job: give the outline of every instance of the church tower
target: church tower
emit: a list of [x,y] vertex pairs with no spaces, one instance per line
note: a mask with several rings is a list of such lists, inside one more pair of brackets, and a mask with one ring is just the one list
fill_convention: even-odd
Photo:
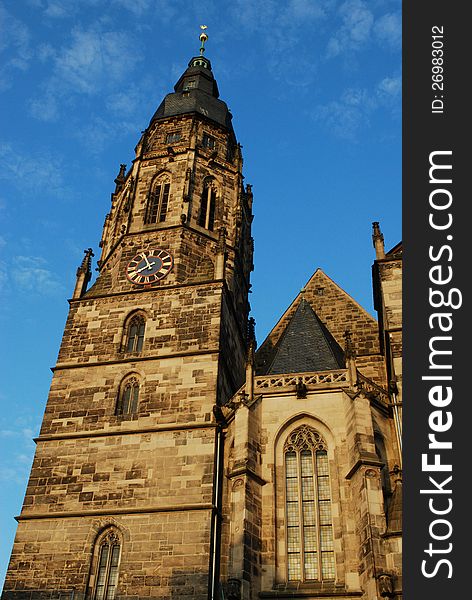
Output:
[[257,349],[248,299],[253,258],[251,186],[243,183],[241,148],[236,140],[230,112],[222,100],[203,46],[208,36],[202,30],[202,48],[157,109],[137,145],[132,166],[121,165],[105,221],[98,260],[98,277],[90,287],[93,251],[89,248],[80,264],[22,511],[1,600],[185,600],[279,600],[285,598],[337,600],[402,599],[401,535],[402,497],[401,467],[402,347],[401,303],[402,243],[386,252],[379,223],[372,224],[375,258],[372,270],[376,319],[318,268]]
[[194,598],[217,598],[221,520],[222,426],[219,410],[244,382],[250,329],[248,294],[253,252],[251,187],[243,184],[241,148],[233,130],[231,113],[219,93],[209,60],[204,56],[205,31],[201,33],[202,48],[156,111],[138,143],[132,166],[121,165],[103,229],[97,279],[89,289],[93,251],[89,249],[80,265],[31,472],[2,598],[6,600],[32,599]]

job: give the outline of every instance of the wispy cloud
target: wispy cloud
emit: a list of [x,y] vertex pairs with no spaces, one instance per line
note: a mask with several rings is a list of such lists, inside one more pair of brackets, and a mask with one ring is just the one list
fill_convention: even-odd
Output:
[[55,295],[64,291],[63,286],[58,279],[55,273],[49,268],[46,260],[40,257],[34,256],[16,256],[13,260],[13,266],[11,276],[14,283],[20,291],[25,292],[35,293],[48,296]]
[[135,40],[127,32],[117,31],[103,31],[99,28],[76,28],[72,30],[68,44],[57,50],[48,45],[40,46],[40,57],[43,62],[52,62],[52,73],[43,85],[43,91],[29,102],[30,113],[39,120],[48,121],[56,120],[65,106],[69,107],[74,98],[82,97],[96,97],[115,92],[126,80],[137,64],[142,59]]
[[401,78],[397,76],[384,78],[375,85],[373,89],[359,88],[350,88],[345,90],[339,99],[330,102],[324,105],[319,105],[313,113],[313,117],[324,124],[326,129],[336,136],[346,140],[355,141],[361,130],[369,126],[370,120],[374,112],[380,109],[386,109],[394,114],[398,113],[400,109],[398,101],[401,93]]
[[26,192],[29,191],[41,190],[43,194],[45,189],[51,194],[57,195],[65,193],[65,186],[63,176],[63,167],[61,159],[57,156],[53,155],[48,151],[41,155],[36,152],[28,151],[21,152],[8,142],[0,142],[0,180],[5,179],[10,181],[19,189]]
[[[32,438],[33,438],[36,432],[30,425],[26,426],[24,422],[20,419],[16,419],[6,425],[3,421],[0,427],[0,443],[3,447],[2,454],[5,457],[0,466],[0,482],[20,484],[24,484],[27,479],[34,453],[35,446]],[[1,399],[6,402],[5,398]]]
[[[75,0],[28,0],[34,7],[40,9],[45,16],[51,19],[65,19],[75,17],[79,11],[86,7],[91,7],[103,5],[103,0],[80,0],[80,3]],[[109,0],[109,4],[113,4],[113,8],[122,8],[137,16],[141,16],[155,4],[157,0]],[[167,0],[163,1],[167,4]]]
[[112,139],[116,137],[118,129],[123,134],[123,131],[135,133],[136,129],[131,124],[121,123],[120,126],[116,123],[99,116],[94,116],[89,118],[87,123],[83,126],[73,131],[72,134],[76,139],[80,141],[83,146],[88,148],[90,153],[94,155],[98,155],[102,153],[104,149]]
[[0,260],[0,298],[6,293],[7,289],[7,284],[8,280],[6,264],[3,260]]
[[340,25],[328,41],[326,53],[327,59],[358,51],[366,47],[372,41],[378,42],[381,46],[396,50],[401,47],[401,12],[395,12],[377,15],[374,11],[375,6],[362,0],[347,0],[338,7],[337,16],[340,21]]
[[291,0],[282,3],[276,0],[237,0],[232,4],[231,13],[234,20],[243,30],[246,35],[256,34],[263,45],[267,54],[267,67],[272,76],[294,86],[307,86],[312,82],[317,71],[317,57],[313,55],[312,50],[308,52],[302,41],[305,37],[300,35],[301,29],[313,31],[315,27],[319,30],[319,23],[328,17],[336,3],[332,0]]
[[90,94],[94,94],[113,84],[122,82],[141,58],[130,36],[124,32],[112,31],[104,32],[100,31],[76,29],[72,31],[70,45],[62,50],[57,56],[55,62],[56,73],[62,83],[68,86],[70,90]]
[[[136,16],[139,17],[149,11],[153,6],[152,0],[112,0],[113,4],[121,7],[127,10]],[[171,3],[162,3],[159,4],[173,4]]]
[[337,56],[347,51],[351,51],[359,49],[369,40],[374,21],[374,15],[366,3],[362,0],[348,0],[339,7],[338,13],[341,20],[341,25],[335,33],[330,39],[327,46],[327,57],[329,58]]
[[285,30],[298,27],[301,23],[305,24],[326,17],[336,3],[332,0],[291,0],[281,3],[276,0],[236,0],[233,6],[233,13],[237,21],[249,31],[266,30],[268,38],[283,28]]
[[82,9],[86,6],[95,6],[100,4],[103,0],[80,0],[80,3],[75,0],[29,0],[29,3],[34,7],[42,11],[43,15],[52,19],[61,19],[74,17],[80,9]]
[[2,33],[0,40],[0,59],[1,63],[0,72],[0,90],[9,88],[11,85],[11,74],[16,70],[27,70],[32,56],[32,52],[30,46],[30,33],[28,27],[21,21],[12,15],[7,9],[0,5],[0,30]]
[[377,20],[374,25],[374,34],[379,41],[380,42],[389,46],[390,48],[395,50],[401,48],[402,36],[402,21],[400,12],[390,13],[384,15]]

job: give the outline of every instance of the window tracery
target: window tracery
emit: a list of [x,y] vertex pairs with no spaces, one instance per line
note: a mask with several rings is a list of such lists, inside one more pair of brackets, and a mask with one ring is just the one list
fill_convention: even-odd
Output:
[[293,431],[286,440],[284,447],[285,471],[285,503],[287,550],[287,575],[289,581],[332,581],[335,577],[334,549],[328,457],[326,443],[319,433],[307,425],[302,425]]
[[139,314],[132,317],[129,322],[127,327],[126,342],[126,352],[141,352],[143,347],[146,321],[143,316]]
[[140,383],[136,376],[130,376],[124,380],[120,388],[116,411],[116,415],[129,415],[136,414],[138,410],[139,394]]
[[121,551],[121,541],[117,531],[113,528],[109,528],[97,539],[96,546],[94,551],[95,561],[93,572],[93,579],[92,592],[90,596],[91,600],[114,600],[118,581],[119,566]]
[[170,188],[170,179],[167,175],[159,179],[152,189],[148,199],[147,209],[146,210],[145,223],[148,224],[165,222],[168,208]]

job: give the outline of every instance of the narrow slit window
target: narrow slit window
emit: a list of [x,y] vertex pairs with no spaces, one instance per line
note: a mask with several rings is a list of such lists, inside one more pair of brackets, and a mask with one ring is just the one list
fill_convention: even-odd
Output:
[[332,525],[331,498],[327,454],[325,442],[316,431],[304,425],[292,432],[285,445],[284,459],[285,463],[285,503],[287,547],[287,576],[289,581],[331,581],[335,579],[334,547]]

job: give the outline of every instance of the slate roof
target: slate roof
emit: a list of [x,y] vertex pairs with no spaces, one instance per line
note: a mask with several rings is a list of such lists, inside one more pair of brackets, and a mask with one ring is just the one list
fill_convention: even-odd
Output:
[[296,311],[287,325],[284,332],[276,346],[273,360],[266,374],[297,373],[330,370],[344,368],[344,356],[342,350],[306,300],[302,299],[299,304]]
[[174,93],[167,94],[150,121],[152,123],[156,120],[188,113],[196,112],[232,130],[232,116],[225,102],[219,99],[219,93],[217,84],[212,72],[210,60],[201,56],[191,58],[187,68],[174,87]]

